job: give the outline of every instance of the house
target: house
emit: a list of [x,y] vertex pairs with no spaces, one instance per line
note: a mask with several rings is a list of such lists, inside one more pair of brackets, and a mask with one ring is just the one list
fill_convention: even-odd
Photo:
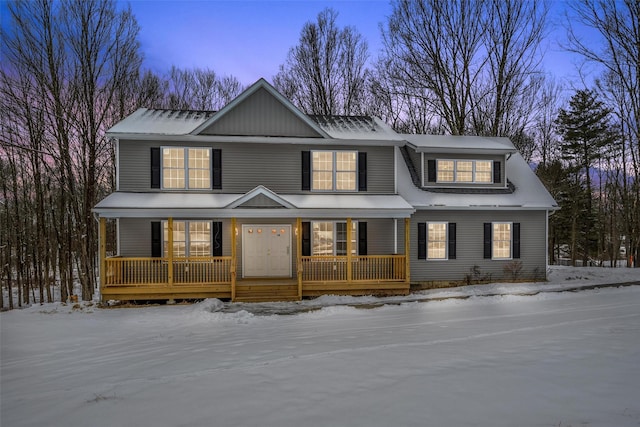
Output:
[[[401,135],[377,118],[365,116],[308,116],[301,111],[262,78],[218,112],[139,109],[107,131],[115,146],[117,190],[96,205],[94,211],[100,222],[101,299],[127,300],[181,299],[215,297],[237,301],[292,300],[325,294],[408,294],[411,284],[464,281],[472,273],[495,279],[545,277],[547,261],[547,216],[557,205],[507,138]],[[106,220],[115,222],[117,233],[117,255],[106,257]]]

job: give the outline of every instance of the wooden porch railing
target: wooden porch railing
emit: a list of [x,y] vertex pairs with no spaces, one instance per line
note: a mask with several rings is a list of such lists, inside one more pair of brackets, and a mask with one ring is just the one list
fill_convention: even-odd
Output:
[[[354,256],[349,257],[345,256],[302,256],[302,282],[400,282],[406,280],[406,264],[404,255],[380,255]],[[347,268],[351,257],[351,269]]]
[[196,285],[231,284],[231,273],[232,257],[201,257],[175,258],[170,266],[168,258],[161,258],[139,257],[135,258],[125,257],[113,257],[105,259],[106,278],[103,286],[123,286],[168,285]]

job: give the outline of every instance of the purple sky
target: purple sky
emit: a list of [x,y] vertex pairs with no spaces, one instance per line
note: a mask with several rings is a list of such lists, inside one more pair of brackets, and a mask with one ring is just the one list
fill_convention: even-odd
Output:
[[[315,1],[311,0],[290,0],[286,1],[258,0],[251,1],[191,0],[180,1],[174,0],[155,1],[149,0],[131,0],[131,7],[141,26],[140,38],[145,56],[145,65],[158,72],[165,72],[173,65],[183,68],[199,67],[212,69],[221,75],[235,75],[245,86],[263,77],[270,81],[286,58],[288,50],[298,42],[301,28],[308,21],[315,21],[318,13],[325,7],[331,7],[338,11],[338,26],[355,26],[368,42],[371,59],[377,58],[381,43],[379,26],[391,13],[391,7],[388,0]],[[562,0],[551,1],[549,27],[550,35],[546,43],[544,68],[550,73],[578,84],[575,78],[577,58],[559,48],[558,42],[565,38],[565,30],[562,22],[566,2]]]
[[[130,0],[130,5],[141,27],[139,38],[145,59],[144,66],[162,74],[166,74],[173,64],[181,68],[209,68],[221,75],[235,75],[243,85],[250,85],[262,76],[270,81],[277,72],[279,65],[285,62],[288,50],[297,44],[302,26],[308,21],[315,21],[318,13],[326,7],[333,7],[338,13],[338,26],[343,27],[348,25],[353,26],[362,34],[369,44],[370,60],[375,60],[381,47],[380,26],[391,13],[391,7],[388,0],[347,0],[337,1],[291,0],[282,1],[266,0],[225,0]],[[552,7],[549,18],[549,36],[545,43],[544,70],[569,84],[582,87],[577,75],[576,66],[581,60],[559,48],[558,43],[565,39],[564,18],[565,0],[551,0]],[[0,0],[0,16],[3,27],[8,23],[6,0]],[[124,0],[118,4],[126,5]]]

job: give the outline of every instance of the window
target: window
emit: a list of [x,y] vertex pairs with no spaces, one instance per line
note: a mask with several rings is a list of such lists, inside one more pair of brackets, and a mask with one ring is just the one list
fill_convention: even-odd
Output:
[[512,244],[512,223],[492,223],[492,259],[508,259],[512,258],[511,252]]
[[[211,222],[205,221],[173,221],[173,257],[202,257],[211,255]],[[168,221],[163,222],[163,253],[166,258],[168,256],[169,238]]]
[[[312,255],[347,255],[347,231],[346,222],[332,222],[322,221],[322,222],[312,222],[313,235],[312,242]],[[351,244],[352,254],[357,254],[357,239],[358,221],[352,221]]]
[[207,148],[171,148],[167,147],[162,149],[162,187],[168,189],[206,189],[211,188],[211,150]]
[[443,222],[429,222],[427,225],[427,259],[447,259],[447,223]]
[[493,178],[492,170],[493,166],[493,161],[487,160],[437,160],[437,172],[436,176],[437,182],[475,183],[493,183]]
[[312,151],[312,190],[327,191],[356,191],[357,161],[357,152],[353,151]]

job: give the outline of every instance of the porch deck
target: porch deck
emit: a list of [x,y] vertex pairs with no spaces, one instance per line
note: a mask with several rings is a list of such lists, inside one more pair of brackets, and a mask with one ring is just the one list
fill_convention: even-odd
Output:
[[171,261],[165,258],[137,258],[113,257],[105,259],[105,279],[101,287],[101,300],[156,300],[213,298],[228,299],[238,302],[291,301],[328,294],[345,295],[400,295],[409,293],[409,283],[406,278],[405,255],[302,257],[298,277],[235,279],[235,267],[230,257],[179,258]]

